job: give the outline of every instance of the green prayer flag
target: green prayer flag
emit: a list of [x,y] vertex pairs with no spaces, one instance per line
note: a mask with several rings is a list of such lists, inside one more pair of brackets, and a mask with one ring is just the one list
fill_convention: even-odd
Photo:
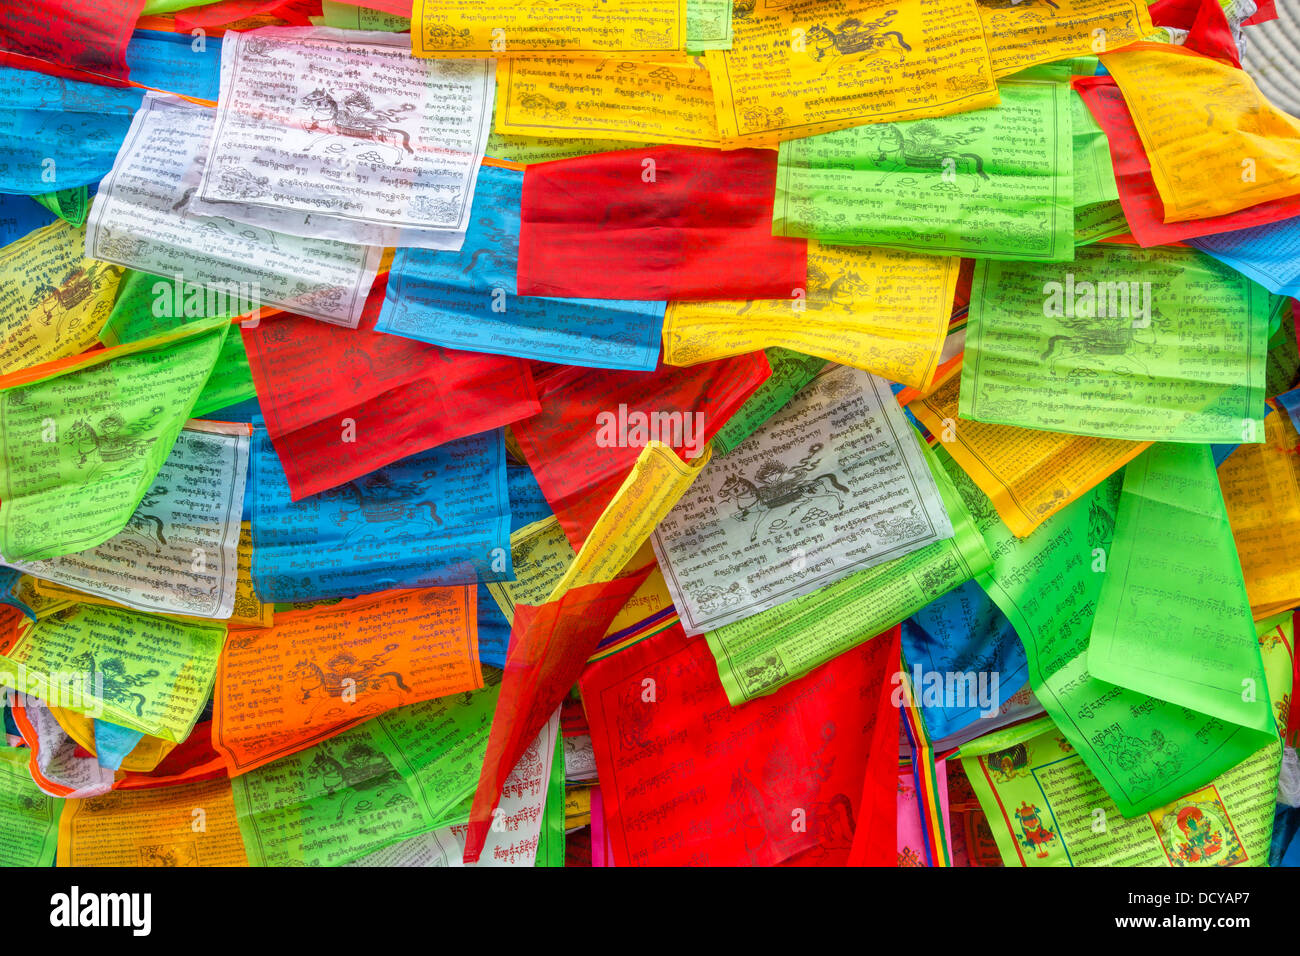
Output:
[[85,223],[89,210],[89,200],[88,189],[85,185],[55,192],[32,196],[31,198],[50,211],[74,226],[80,227]]
[[[230,309],[207,310],[210,298],[214,305],[226,305],[230,300],[205,295],[203,287],[194,285],[183,286],[178,279],[167,279],[135,270],[126,270],[118,286],[118,293],[108,319],[99,334],[100,341],[110,347],[155,336],[201,318],[234,318],[238,313]],[[254,398],[255,389],[242,337],[238,330],[232,328],[225,340],[215,366],[191,413],[191,417],[202,417],[213,411]]]
[[1071,93],[1065,70],[1026,72],[998,83],[1002,103],[992,108],[927,119],[865,125],[780,143],[773,221],[773,234],[817,239],[832,244],[869,244],[925,253],[1057,262],[1074,258],[1074,205]]
[[960,416],[975,421],[1126,440],[1236,443],[1262,440],[1270,295],[1262,286],[1209,256],[1186,248],[1097,245],[1080,248],[1070,266],[984,261],[976,262],[960,387]]
[[744,441],[765,422],[788,404],[793,397],[826,366],[825,360],[778,347],[765,350],[771,371],[770,375],[714,436],[712,443],[715,454],[725,455]]
[[6,561],[31,561],[74,553],[97,546],[122,531],[165,460],[210,376],[231,324],[223,319],[192,322],[166,334],[88,355],[47,377],[25,382],[21,372],[0,381],[0,553]]
[[186,740],[211,695],[220,654],[226,635],[226,624],[219,622],[167,617],[110,606],[75,604],[44,617],[21,632],[0,662],[0,683],[47,703],[176,743]]
[[53,864],[56,853],[59,817],[64,802],[41,791],[33,781],[28,765],[31,754],[30,748],[0,746],[0,835],[0,867],[48,867]]
[[466,822],[479,776],[500,685],[500,672],[486,671],[486,688],[418,703],[389,711],[307,749],[231,779],[236,811],[251,866],[340,866],[415,835]]
[[[1121,478],[1115,474],[1046,521],[1027,538],[1017,539],[999,519],[990,501],[942,450],[940,457],[984,535],[994,565],[976,580],[1009,619],[1026,650],[1031,688],[1051,718],[1126,817],[1142,813],[1190,791],[1267,744],[1270,737],[1187,708],[1183,704],[1130,687],[1125,676],[1111,671],[1123,684],[1100,679],[1089,670],[1089,640],[1103,588],[1122,567],[1124,531],[1118,530]],[[1186,643],[1191,635],[1180,633],[1175,639]],[[1153,543],[1163,546],[1165,540],[1157,535]],[[1262,681],[1256,691],[1267,697]]]

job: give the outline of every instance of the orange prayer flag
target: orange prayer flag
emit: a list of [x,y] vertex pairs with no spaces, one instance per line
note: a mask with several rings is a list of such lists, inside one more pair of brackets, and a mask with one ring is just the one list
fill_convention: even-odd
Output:
[[476,590],[470,586],[386,592],[276,615],[274,627],[231,633],[222,654],[214,690],[213,745],[224,757],[232,777],[311,746],[395,707],[483,687],[477,647]]

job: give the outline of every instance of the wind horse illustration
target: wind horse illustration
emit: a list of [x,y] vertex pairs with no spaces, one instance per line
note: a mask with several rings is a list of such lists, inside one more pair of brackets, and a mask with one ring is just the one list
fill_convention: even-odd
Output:
[[[763,464],[755,474],[756,483],[736,474],[730,475],[718,491],[719,501],[734,501],[741,521],[748,521],[752,514],[758,514],[750,540],[754,542],[766,526],[777,531],[787,526],[801,508],[821,500],[834,500],[837,511],[843,510],[843,499],[840,493],[848,494],[850,489],[841,484],[831,471],[812,477],[808,476],[819,466],[820,458],[816,457],[824,446],[818,443],[813,445],[797,465],[789,466],[777,460],[770,460]],[[777,519],[778,511],[789,508],[784,518]],[[809,517],[811,510],[804,515],[805,522]]]
[[[331,656],[323,667],[308,656],[299,660],[292,671],[301,691],[300,703],[316,702],[303,724],[310,724],[323,719],[342,720],[350,713],[354,717],[378,713],[399,705],[410,690],[400,671],[395,668],[381,671],[399,645],[391,642],[380,651],[362,659],[347,650]],[[349,691],[359,697],[365,694],[366,700],[360,703],[355,697],[349,706],[344,694]]]
[[872,60],[884,54],[892,54],[901,61],[912,48],[898,30],[884,30],[897,14],[898,10],[889,10],[877,19],[864,22],[857,18],[845,19],[834,30],[821,23],[810,26],[806,32],[806,53],[814,61],[841,68],[856,60]]
[[[923,120],[908,125],[906,129],[893,124],[881,124],[876,134],[878,153],[875,162],[878,167],[891,173],[910,170],[929,172],[942,171],[949,162],[954,173],[959,170],[973,172],[976,176],[966,178],[977,193],[981,181],[990,181],[981,155],[968,149],[971,140],[984,129],[980,126],[961,132],[945,132],[934,122]],[[876,185],[882,185],[890,179],[888,173]]]
[[[415,155],[410,143],[410,134],[397,123],[416,109],[415,105],[408,103],[394,109],[377,109],[368,95],[362,92],[345,90],[332,92],[318,87],[303,98],[302,104],[312,110],[310,123],[306,127],[307,132],[320,131],[322,135],[313,140],[305,150],[309,152],[322,142],[340,137],[364,140],[392,149],[396,157],[393,165],[399,165],[407,154]],[[326,150],[332,152],[342,152],[345,147],[335,141]],[[373,152],[365,155],[378,156]]]
[[143,710],[149,699],[144,695],[135,689],[145,687],[161,673],[154,668],[138,674],[130,674],[122,657],[111,656],[98,661],[94,651],[89,649],[74,657],[70,661],[75,673],[85,674],[87,690],[93,689],[103,701],[125,707],[128,711],[133,710],[136,716],[143,716]]
[[[354,526],[346,533],[343,544],[350,545],[370,537],[380,536],[385,530],[382,526],[386,524],[395,529],[406,529],[413,524],[420,524],[426,533],[444,524],[435,502],[427,500],[415,501],[411,500],[422,490],[419,481],[396,482],[384,472],[377,472],[333,490],[339,496],[352,496],[356,503],[356,508],[344,508],[334,517],[337,524]],[[424,481],[434,476],[431,471],[425,474]],[[427,518],[421,514],[420,508],[427,508]]]
[[75,467],[80,469],[89,467],[89,471],[81,479],[83,484],[89,484],[101,470],[115,463],[146,456],[158,436],[147,436],[158,416],[165,410],[162,406],[153,406],[147,414],[131,422],[117,412],[110,412],[94,422],[88,417],[76,418],[66,430],[64,440],[71,445],[76,458]]

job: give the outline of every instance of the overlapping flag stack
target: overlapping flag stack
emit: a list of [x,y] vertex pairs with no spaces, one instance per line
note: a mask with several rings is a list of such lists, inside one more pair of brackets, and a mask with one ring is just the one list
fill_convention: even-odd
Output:
[[1267,100],[1240,62],[1253,30],[1277,25],[1273,0],[421,0],[30,0],[0,8],[0,680],[6,741],[0,749],[0,863],[27,866],[841,866],[1265,866],[1300,860],[1293,613],[1300,605],[1300,315],[1300,120]]

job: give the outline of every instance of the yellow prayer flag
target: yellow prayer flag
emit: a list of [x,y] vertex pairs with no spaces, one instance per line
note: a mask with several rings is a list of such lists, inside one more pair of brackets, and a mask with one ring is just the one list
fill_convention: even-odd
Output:
[[516,576],[513,581],[487,582],[486,587],[508,621],[513,624],[516,604],[534,605],[543,603],[552,592],[556,583],[562,579],[575,558],[574,551],[556,517],[552,516],[520,528],[511,534],[512,567]]
[[693,365],[777,346],[866,370],[890,380],[921,389],[928,387],[938,368],[960,270],[960,259],[876,248],[826,245],[809,241],[807,290],[793,290],[795,298],[782,300],[669,302],[663,326],[664,362],[670,365]]
[[675,52],[685,53],[687,0],[624,0],[615,4],[577,4],[553,0],[533,0],[529,4],[510,0],[414,0],[411,26],[412,48],[415,56],[445,58],[494,58],[574,56],[616,56],[622,59],[661,59]]
[[676,63],[554,58],[505,60],[498,65],[494,125],[497,134],[586,139],[603,136],[646,143],[666,143],[713,147],[720,144],[714,112],[714,98],[709,74],[698,61]]
[[85,230],[60,219],[0,249],[0,375],[27,368],[56,359],[79,354],[98,343],[98,333],[109,316],[123,269],[106,263],[84,258]]
[[113,791],[96,797],[66,800],[59,827],[57,865],[61,867],[79,866],[186,867],[247,866],[247,859],[237,820],[229,778],[224,778],[159,789]]
[[989,46],[995,74],[1000,77],[1012,74],[1036,64],[1051,62],[1075,56],[1088,56],[1116,49],[1141,39],[1154,31],[1146,3],[1140,0],[985,0],[979,8]]
[[1103,64],[1115,78],[1129,109],[1151,165],[1152,174],[1164,208],[1165,222],[1179,222],[1223,215],[1261,203],[1300,194],[1300,121],[1269,104],[1251,77],[1235,67],[1176,46],[1142,43],[1101,57]]
[[646,546],[651,533],[688,489],[712,455],[708,445],[699,457],[685,463],[668,445],[653,441],[643,448],[632,470],[610,503],[601,514],[567,572],[555,587],[548,601],[558,600],[568,589],[613,580],[639,552],[648,564],[654,558]]
[[933,392],[907,406],[991,501],[1003,522],[1019,538],[1027,537],[1038,526],[1148,448],[1150,443],[1097,438],[960,419],[957,414],[961,365],[957,365]]
[[705,61],[713,80],[719,130],[727,148],[758,146],[864,124],[946,115],[995,105],[999,98],[976,0],[897,0],[888,4],[870,0],[759,0],[737,6],[731,50],[706,52]]
[[1229,521],[1235,539],[1252,613],[1257,619],[1300,604],[1300,438],[1286,413],[1276,412],[1265,417],[1265,442],[1239,445],[1217,470]]

